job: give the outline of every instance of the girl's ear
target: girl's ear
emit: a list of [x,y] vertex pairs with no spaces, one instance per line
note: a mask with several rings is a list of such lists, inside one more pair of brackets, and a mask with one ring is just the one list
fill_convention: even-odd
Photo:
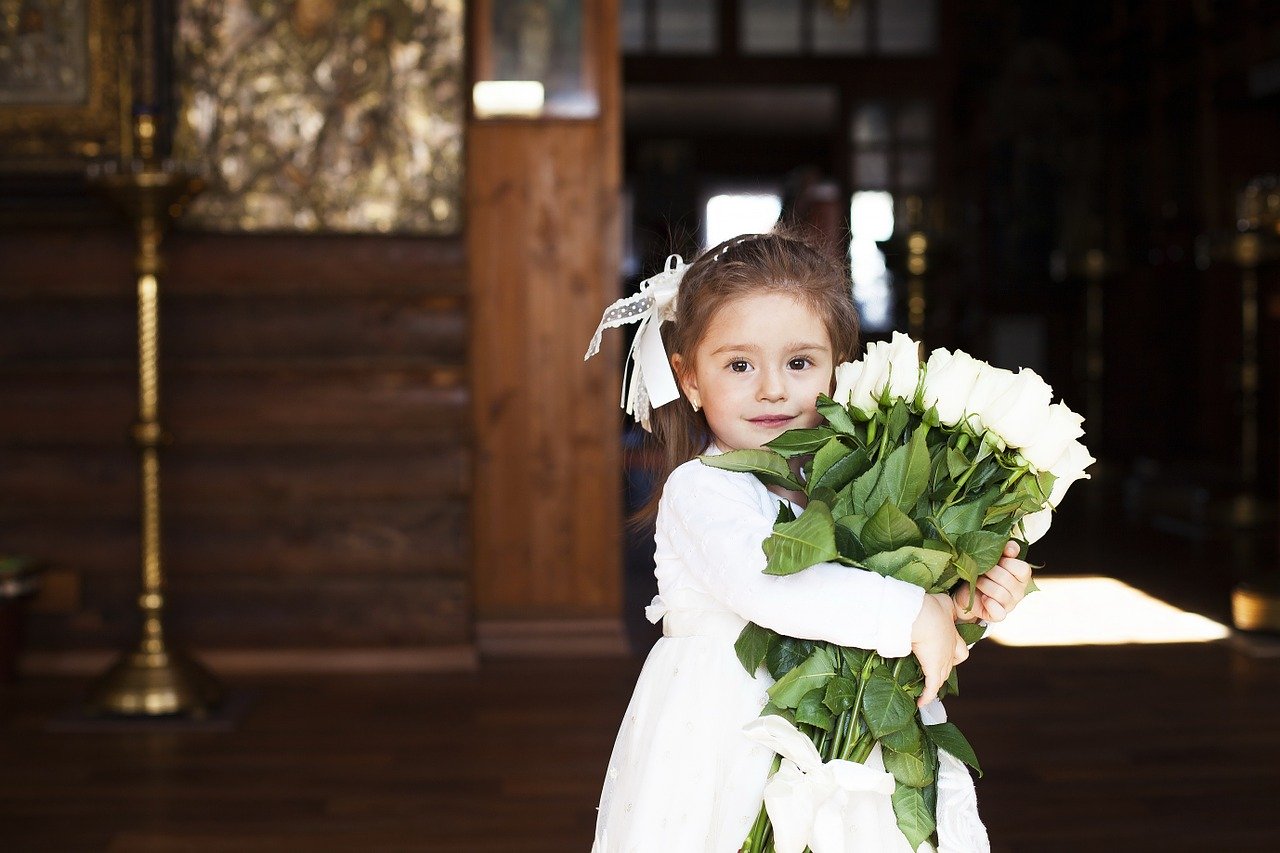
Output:
[[698,392],[696,376],[679,352],[669,356],[673,372],[686,399],[696,406],[700,406],[701,401]]

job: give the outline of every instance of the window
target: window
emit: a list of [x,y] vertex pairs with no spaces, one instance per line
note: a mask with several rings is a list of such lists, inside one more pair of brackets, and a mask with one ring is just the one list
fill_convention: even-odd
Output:
[[850,137],[852,153],[851,176],[854,189],[861,190],[888,190],[901,193],[922,193],[932,188],[934,155],[932,103],[928,101],[896,102],[865,102],[855,106],[850,122]]
[[632,54],[661,53],[708,54],[718,50],[718,0],[623,0],[620,19],[622,50]]
[[739,43],[743,53],[761,55],[916,55],[932,53],[936,48],[936,0],[766,0],[739,0]]
[[775,225],[781,213],[781,196],[775,193],[761,192],[727,192],[714,195],[707,201],[705,212],[705,247],[709,248],[740,234],[766,232]]
[[850,210],[850,265],[854,299],[858,306],[863,328],[870,332],[886,331],[891,328],[893,321],[893,297],[891,276],[887,268],[885,257],[876,242],[890,239],[894,231],[894,199],[890,192],[872,190],[855,192],[852,196]]

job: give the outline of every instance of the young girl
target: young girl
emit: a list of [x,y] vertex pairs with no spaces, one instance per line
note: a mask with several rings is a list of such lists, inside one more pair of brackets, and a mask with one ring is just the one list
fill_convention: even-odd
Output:
[[[620,729],[604,781],[593,853],[727,853],[738,850],[757,816],[774,753],[742,732],[763,708],[770,679],[762,667],[753,678],[739,664],[732,645],[747,621],[796,637],[874,650],[888,658],[916,654],[926,677],[920,704],[932,723],[946,719],[935,696],[953,666],[968,656],[954,625],[969,594],[926,596],[919,586],[834,564],[820,564],[792,576],[762,575],[766,557],[761,548],[783,501],[802,511],[804,495],[764,485],[752,475],[711,468],[695,458],[700,454],[759,447],[788,429],[817,426],[816,397],[832,391],[834,365],[857,357],[857,319],[843,267],[800,238],[769,234],[739,237],[716,246],[687,268],[669,259],[667,270],[645,283],[640,294],[615,304],[606,314],[587,357],[595,351],[602,329],[638,321],[627,407],[652,432],[666,454],[665,486],[646,512],[656,515],[656,572],[659,593],[645,613],[651,621],[663,620],[663,635],[648,656]],[[968,771],[952,759],[940,768],[937,809],[940,850],[958,852],[989,850]],[[867,792],[844,812],[849,850],[910,851],[897,826],[888,794]],[[1012,543],[1001,563],[979,581],[977,601],[965,617],[999,620],[1022,599],[1030,570]],[[883,770],[877,748],[867,765]]]

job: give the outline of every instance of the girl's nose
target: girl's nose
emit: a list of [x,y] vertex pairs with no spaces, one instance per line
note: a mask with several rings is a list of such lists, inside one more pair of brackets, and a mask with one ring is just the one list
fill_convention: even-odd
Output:
[[761,401],[777,402],[786,398],[786,385],[780,370],[761,370],[758,397]]

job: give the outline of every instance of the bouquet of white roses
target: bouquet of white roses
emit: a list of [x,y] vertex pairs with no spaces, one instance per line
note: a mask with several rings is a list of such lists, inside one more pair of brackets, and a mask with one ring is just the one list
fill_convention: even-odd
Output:
[[[760,450],[740,450],[701,458],[706,465],[754,474],[766,483],[804,491],[809,504],[797,519],[784,504],[771,536],[764,542],[768,574],[789,575],[821,562],[835,562],[911,582],[931,593],[950,592],[961,582],[973,583],[997,563],[1009,538],[1029,544],[1047,532],[1053,510],[1093,460],[1080,442],[1082,418],[1061,403],[1051,404],[1052,389],[1030,369],[1013,372],[996,368],[959,351],[935,350],[922,366],[917,343],[897,332],[890,343],[871,343],[863,360],[838,366],[834,396],[817,400],[825,425],[785,432]],[[924,681],[914,656],[887,660],[870,651],[792,638],[749,623],[734,646],[741,663],[753,675],[762,663],[774,680],[763,714],[776,744],[805,734],[817,752],[805,769],[796,766],[809,744],[780,748],[765,802],[791,799],[820,759],[829,768],[848,769],[831,761],[865,763],[876,743],[895,785],[891,800],[899,826],[914,849],[935,833],[939,748],[978,769],[972,748],[952,723],[927,725],[915,707]],[[799,821],[794,809],[763,809],[741,850],[798,853],[808,845],[821,852],[824,821],[817,819],[816,804],[807,804]],[[966,642],[976,642],[984,630],[978,625],[959,625]],[[955,671],[939,695],[956,691]],[[793,473],[792,458],[803,459],[800,478]]]

